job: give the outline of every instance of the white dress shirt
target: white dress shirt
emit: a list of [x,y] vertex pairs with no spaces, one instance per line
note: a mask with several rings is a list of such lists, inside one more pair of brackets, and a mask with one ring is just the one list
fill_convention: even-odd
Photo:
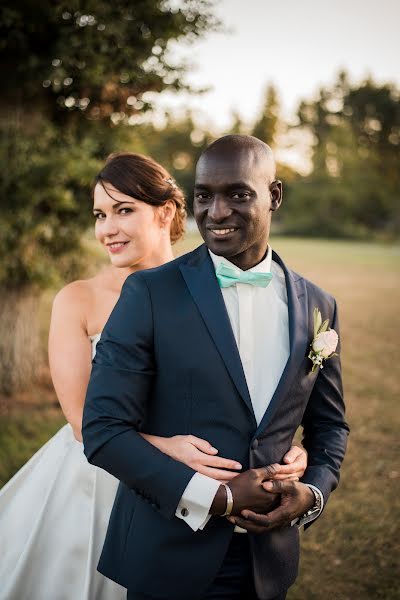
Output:
[[[288,359],[290,351],[288,307],[286,284],[283,270],[276,262],[272,261],[272,250],[270,245],[265,259],[248,271],[253,272],[271,272],[273,276],[272,280],[266,288],[240,283],[221,289],[222,294],[238,348],[257,424],[259,424],[272,398]],[[204,528],[210,518],[209,511],[221,482],[196,472],[189,482],[182,496],[175,513],[177,517],[183,519],[194,531]],[[216,269],[222,261],[240,272],[240,269],[227,260],[228,259],[209,253]],[[318,491],[323,502],[322,493]]]

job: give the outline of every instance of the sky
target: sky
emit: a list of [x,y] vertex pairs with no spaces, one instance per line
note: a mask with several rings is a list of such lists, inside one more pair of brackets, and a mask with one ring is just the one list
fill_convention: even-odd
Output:
[[175,109],[191,107],[198,113],[197,121],[216,132],[222,132],[230,125],[232,111],[236,110],[245,122],[252,123],[261,107],[266,85],[271,82],[279,89],[284,117],[292,118],[300,100],[315,97],[319,87],[331,84],[340,69],[347,69],[353,82],[360,82],[370,75],[379,83],[393,82],[400,86],[400,0],[255,0],[218,0],[216,4],[216,13],[222,21],[226,32],[209,35],[190,47],[180,46],[174,50],[174,54],[186,57],[192,64],[187,80],[195,87],[211,87],[210,91],[198,97],[162,95],[159,106]]

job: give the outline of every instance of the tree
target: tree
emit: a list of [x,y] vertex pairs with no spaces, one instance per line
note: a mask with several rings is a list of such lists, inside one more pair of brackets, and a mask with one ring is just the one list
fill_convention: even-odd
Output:
[[262,108],[261,113],[254,126],[251,134],[263,141],[273,148],[277,145],[277,137],[280,126],[280,104],[277,89],[272,85],[268,85],[266,89],[264,104]]
[[[278,91],[274,86],[270,84],[266,87],[263,105],[254,125],[251,134],[269,145],[274,151],[275,157],[278,157],[276,164],[277,177],[284,182],[284,197],[285,205],[291,201],[292,189],[294,183],[297,179],[298,175],[297,171],[288,165],[279,160],[279,150],[283,148],[284,136],[282,134],[286,133],[287,126],[281,117],[281,108]],[[279,210],[273,220],[273,226],[274,230],[279,230],[281,226],[282,216],[282,212]]]
[[51,121],[56,119],[62,121],[78,119],[83,112],[87,118],[97,120],[107,119],[114,115],[113,122],[123,120],[149,107],[148,92],[159,92],[166,89],[177,90],[188,87],[183,81],[187,65],[171,60],[169,49],[172,41],[192,41],[218,25],[211,12],[212,3],[208,0],[183,0],[179,4],[165,0],[117,0],[113,2],[98,0],[69,0],[65,2],[46,0],[39,3],[29,0],[23,0],[17,4],[2,5],[0,16],[0,68],[7,86],[3,102],[15,107],[16,99],[19,105],[31,109],[38,106],[47,110]]
[[393,85],[376,86],[370,78],[358,88],[350,88],[343,100],[342,114],[348,123],[351,123],[354,134],[358,142],[360,155],[375,165],[379,173],[393,190],[399,192],[400,188],[400,174],[399,170],[400,150],[400,91]]
[[163,129],[155,129],[152,124],[143,125],[132,132],[128,148],[134,151],[148,154],[165,166],[183,190],[187,201],[189,215],[192,211],[193,193],[193,186],[196,164],[200,155],[205,148],[214,138],[210,133],[199,128],[189,113],[177,119],[167,114],[167,123]]
[[[0,106],[0,158],[4,166],[0,183],[2,214],[0,229],[0,321],[10,334],[0,329],[0,389],[9,392],[28,382],[37,365],[37,352],[28,349],[36,348],[35,319],[31,312],[39,290],[59,280],[60,274],[68,278],[76,276],[81,262],[81,235],[90,222],[90,186],[94,175],[107,154],[129,142],[132,127],[144,112],[150,110],[155,96],[164,89],[188,89],[184,77],[188,65],[171,57],[170,48],[172,42],[189,42],[219,26],[212,13],[213,3],[208,0],[184,0],[180,2],[164,0],[115,0],[111,2],[92,0],[42,1],[22,0],[18,3],[3,5],[0,9],[0,66],[2,78],[7,84]],[[18,339],[11,333],[20,331]]]
[[400,174],[398,168],[400,156],[400,91],[392,85],[377,85],[371,79],[359,85],[351,84],[346,73],[340,73],[334,85],[320,90],[316,100],[300,102],[298,114],[300,126],[313,135],[313,171],[309,176],[297,182],[290,207],[286,213],[285,226],[287,231],[314,235],[331,236],[365,237],[373,234],[381,236],[398,236],[400,229],[399,197],[400,193]]
[[242,119],[241,116],[238,111],[234,110],[232,112],[232,124],[228,132],[228,133],[233,135],[236,134],[246,134],[248,133],[248,129]]

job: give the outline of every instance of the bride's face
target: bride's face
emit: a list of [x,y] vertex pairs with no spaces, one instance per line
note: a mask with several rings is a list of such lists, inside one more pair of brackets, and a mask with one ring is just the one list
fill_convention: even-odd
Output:
[[152,255],[156,252],[166,235],[169,240],[169,229],[163,227],[158,208],[135,199],[120,192],[109,184],[105,184],[106,189],[99,183],[95,186],[93,211],[96,220],[95,227],[95,237],[105,248],[113,265],[120,268],[125,267],[146,268],[151,260]]

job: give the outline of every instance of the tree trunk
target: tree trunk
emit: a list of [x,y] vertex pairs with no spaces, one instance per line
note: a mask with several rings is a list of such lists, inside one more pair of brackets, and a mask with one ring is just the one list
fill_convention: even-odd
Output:
[[8,395],[28,388],[35,379],[43,359],[40,341],[40,327],[38,315],[39,295],[31,289],[17,290],[8,290],[0,287],[0,393]]

